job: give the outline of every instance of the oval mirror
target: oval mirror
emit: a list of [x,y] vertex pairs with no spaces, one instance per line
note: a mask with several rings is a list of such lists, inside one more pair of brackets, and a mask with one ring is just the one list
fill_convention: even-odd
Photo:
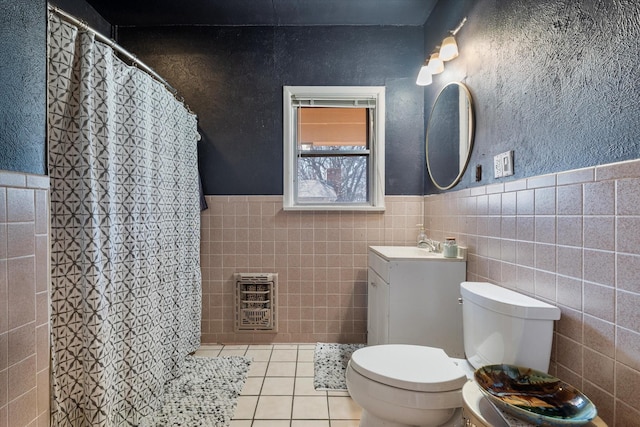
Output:
[[472,100],[470,92],[464,84],[457,82],[453,82],[446,85],[437,96],[428,121],[426,139],[426,158],[428,171],[431,179],[435,186],[442,190],[450,189],[459,182],[467,166],[472,148],[474,127]]

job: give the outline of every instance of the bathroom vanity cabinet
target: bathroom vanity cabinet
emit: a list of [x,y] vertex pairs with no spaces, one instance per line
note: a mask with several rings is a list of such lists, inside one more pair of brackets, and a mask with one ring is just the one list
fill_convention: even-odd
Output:
[[416,247],[370,246],[368,254],[368,345],[388,344],[415,344],[442,348],[451,357],[464,358],[462,323],[462,308],[459,302],[460,294],[460,283],[466,280],[466,257],[445,258],[440,254],[434,254]]

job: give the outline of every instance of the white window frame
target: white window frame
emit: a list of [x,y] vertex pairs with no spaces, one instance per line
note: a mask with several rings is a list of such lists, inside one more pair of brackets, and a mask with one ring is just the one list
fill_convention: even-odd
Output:
[[[284,159],[284,183],[283,210],[313,210],[336,211],[384,211],[385,177],[385,87],[381,86],[283,86],[283,125]],[[303,98],[323,100],[360,100],[375,99],[374,120],[374,130],[375,136],[372,140],[369,157],[370,167],[368,186],[369,196],[369,202],[360,204],[330,203],[314,204],[310,203],[298,204],[295,197],[297,176],[296,155],[297,151],[295,109],[292,100]]]

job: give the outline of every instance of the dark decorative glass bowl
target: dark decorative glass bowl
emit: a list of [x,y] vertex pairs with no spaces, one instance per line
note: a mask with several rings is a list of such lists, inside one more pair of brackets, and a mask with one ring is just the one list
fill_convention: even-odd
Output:
[[533,369],[504,364],[483,366],[475,371],[475,378],[481,390],[497,407],[514,416],[537,426],[555,427],[562,426],[578,426],[587,424],[598,415],[596,408],[588,398],[575,388],[548,374]]

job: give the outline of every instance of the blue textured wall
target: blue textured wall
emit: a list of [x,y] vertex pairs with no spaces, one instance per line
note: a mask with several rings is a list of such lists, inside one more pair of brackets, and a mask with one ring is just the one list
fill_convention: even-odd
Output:
[[[514,149],[515,175],[499,182],[542,174],[631,159],[640,158],[640,4],[634,0],[584,1],[566,0],[511,0],[505,1],[487,0],[448,2],[441,0],[425,26],[425,55],[466,15],[469,19],[457,37],[461,56],[447,64],[443,74],[434,77],[434,84],[425,90],[425,112],[429,112],[439,89],[448,81],[459,80],[468,85],[474,98],[477,116],[475,144],[469,168],[456,190],[475,185],[475,164],[481,164],[484,172],[481,184],[495,182],[492,173],[492,155]],[[427,180],[425,186],[427,193],[437,192]]]
[[[280,87],[284,84],[384,84],[388,87],[387,194],[422,194],[436,191],[425,178],[424,151],[424,122],[439,89],[449,80],[465,81],[474,96],[477,120],[475,145],[469,169],[456,189],[474,186],[474,165],[481,164],[485,172],[480,185],[496,181],[491,177],[492,155],[514,148],[516,174],[507,180],[640,157],[640,47],[640,6],[635,0],[586,1],[518,0],[464,0],[453,2],[441,0],[423,30],[416,28],[352,27],[330,28],[165,28],[158,30],[122,29],[124,43],[178,87],[199,116],[205,138],[202,152],[207,194],[280,194],[282,189],[281,106]],[[45,174],[45,77],[46,9],[45,1],[0,0],[0,121],[0,169]],[[419,63],[464,16],[470,18],[458,35],[461,56],[447,64],[446,70],[423,92],[413,84]]]
[[386,194],[422,194],[425,169],[424,164],[423,90],[414,84],[423,51],[423,31],[421,27],[172,27],[154,29],[124,28],[119,29],[119,41],[174,85],[198,115],[203,139],[200,146],[200,163],[205,193],[220,195],[279,195],[283,192],[282,85],[386,85]]
[[45,124],[46,107],[45,102],[46,72],[46,4],[44,0],[32,1],[0,0],[0,170],[7,170],[38,174],[45,174],[46,165],[45,158]]

